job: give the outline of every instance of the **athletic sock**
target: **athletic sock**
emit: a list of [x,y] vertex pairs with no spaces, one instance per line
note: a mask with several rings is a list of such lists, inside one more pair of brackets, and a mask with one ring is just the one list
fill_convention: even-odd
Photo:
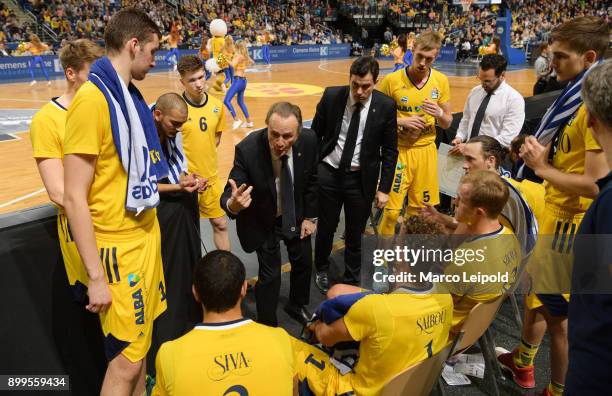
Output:
[[548,386],[548,390],[551,396],[563,396],[564,389],[564,385],[551,380],[551,381]]
[[527,342],[522,338],[518,348],[517,352],[513,355],[513,359],[516,366],[521,368],[525,367],[532,366],[540,344],[534,345]]

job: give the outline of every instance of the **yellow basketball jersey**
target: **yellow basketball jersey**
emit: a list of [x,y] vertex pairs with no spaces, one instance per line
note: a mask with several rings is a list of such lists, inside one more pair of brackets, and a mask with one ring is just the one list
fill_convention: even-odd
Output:
[[505,180],[514,186],[521,194],[530,207],[539,224],[543,221],[545,188],[543,184],[539,183],[536,183],[526,179],[520,181],[510,178],[505,178]]
[[215,324],[199,324],[191,331],[178,339],[162,344],[156,359],[156,383],[152,395],[293,395],[294,359],[290,336],[282,328],[274,328],[259,324],[247,319],[242,319],[237,321]]
[[[463,322],[471,310],[477,303],[490,301],[500,296],[514,284],[521,259],[521,249],[519,241],[509,228],[502,226],[497,232],[474,237],[461,244],[454,252],[454,260],[447,265],[444,274],[457,276],[459,281],[447,282],[446,286],[454,298],[453,327]],[[507,281],[503,280],[483,282],[472,277],[480,275],[495,275],[499,273],[503,275],[507,274]]]
[[67,113],[64,148],[64,154],[84,154],[96,156],[96,162],[93,180],[89,191],[88,202],[95,232],[115,233],[121,231],[140,230],[151,225],[156,219],[156,210],[146,210],[136,216],[135,212],[127,211],[125,205],[127,190],[127,176],[116,150],[111,130],[109,108],[103,93],[92,83],[88,81],[77,92]]
[[343,320],[352,338],[360,342],[359,353],[359,361],[355,367],[352,377],[353,388],[356,395],[377,395],[390,378],[404,369],[435,354],[446,345],[452,318],[452,300],[450,294],[424,294],[394,293],[385,295],[377,294],[368,295],[357,302],[349,309]]
[[[32,144],[34,157],[39,159],[46,158],[63,159],[63,149],[65,134],[65,126],[67,109],[58,102],[56,97],[42,107],[33,117],[30,129],[30,136]],[[57,224],[59,241],[68,279],[70,285],[75,285],[77,281],[83,285],[87,285],[88,277],[85,268],[82,263],[71,230],[64,212],[63,207],[57,206],[58,211]],[[77,294],[81,291],[74,290]]]
[[217,153],[216,140],[215,136],[217,132],[222,132],[225,124],[225,111],[222,102],[214,96],[205,93],[203,104],[196,104],[190,101],[184,93],[183,96],[188,105],[188,121],[182,126],[183,140],[183,146],[187,159],[190,172],[194,172],[203,177],[208,178],[215,178],[218,174]]
[[[552,163],[554,167],[566,173],[580,174],[584,174],[584,168],[586,151],[594,151],[601,150],[601,148],[594,138],[587,125],[586,109],[583,104],[570,120],[559,137]],[[545,182],[546,192],[546,202],[561,208],[571,211],[586,211],[592,202],[592,199],[587,198],[561,191],[550,184]]]
[[63,158],[63,145],[65,130],[66,113],[67,109],[57,102],[57,98],[54,98],[46,104],[36,113],[32,119],[30,130],[30,136],[32,143],[34,158]]
[[450,91],[448,79],[444,74],[432,68],[428,80],[422,88],[417,88],[408,77],[407,68],[403,68],[384,77],[378,89],[395,100],[397,108],[398,118],[402,118],[415,115],[421,115],[425,118],[426,125],[418,140],[411,145],[406,139],[402,131],[398,131],[398,146],[405,147],[417,147],[435,143],[436,133],[435,122],[435,118],[424,112],[421,107],[425,98],[442,105],[450,100]]
[[[42,107],[33,117],[30,128],[30,135],[33,151],[33,157],[38,159],[47,158],[54,158],[63,159],[63,150],[65,130],[65,125],[67,109],[57,102],[57,98],[54,98]],[[58,208],[60,213],[64,213],[62,208]]]

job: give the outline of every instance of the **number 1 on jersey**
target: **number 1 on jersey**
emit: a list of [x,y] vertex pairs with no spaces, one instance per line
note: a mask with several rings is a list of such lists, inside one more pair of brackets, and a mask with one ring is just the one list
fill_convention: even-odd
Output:
[[427,351],[427,356],[428,358],[432,357],[433,353],[432,352],[432,346],[433,340],[429,340],[431,341],[425,346]]

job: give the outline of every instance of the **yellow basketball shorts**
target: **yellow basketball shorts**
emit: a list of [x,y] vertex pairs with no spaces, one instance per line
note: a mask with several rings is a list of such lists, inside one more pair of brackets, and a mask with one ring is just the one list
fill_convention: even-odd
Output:
[[83,264],[71,231],[66,215],[61,210],[57,217],[57,226],[59,243],[69,284],[77,301],[84,301],[88,280],[88,276],[85,268]]
[[99,315],[105,339],[106,358],[110,361],[120,353],[133,363],[145,358],[151,343],[154,319],[165,311],[167,306],[161,254],[161,241],[159,225],[157,218],[146,229],[112,234],[95,233],[101,262],[112,296],[112,302],[108,310]]
[[207,188],[203,192],[199,192],[198,198],[200,218],[219,218],[225,216],[225,212],[220,205],[220,199],[223,192],[223,186],[217,176],[208,180]]
[[352,383],[352,374],[341,375],[339,371],[330,361],[330,356],[325,352],[315,346],[306,343],[292,337],[292,343],[295,361],[295,368],[299,383],[300,389],[305,386],[313,394],[319,396],[330,396],[354,394]]
[[562,295],[565,301],[569,301],[569,291],[571,284],[571,277],[573,257],[573,243],[580,224],[584,216],[584,212],[567,211],[554,205],[546,203],[544,207],[544,212],[539,225],[538,241],[529,261],[527,269],[531,277],[532,282],[531,291],[526,297],[527,308],[534,309],[543,305],[536,294],[543,294]]
[[407,195],[407,203],[406,216],[417,215],[419,208],[424,207],[423,203],[434,205],[439,205],[439,188],[437,164],[437,152],[436,147],[434,143],[421,147],[398,147],[399,153],[391,191],[379,227],[379,232],[384,235],[394,235],[397,221]]

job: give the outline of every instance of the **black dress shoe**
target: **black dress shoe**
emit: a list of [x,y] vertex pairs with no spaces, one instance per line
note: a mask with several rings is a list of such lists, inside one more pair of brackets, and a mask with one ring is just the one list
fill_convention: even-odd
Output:
[[303,306],[297,305],[292,303],[288,303],[288,304],[284,306],[284,311],[291,317],[300,323],[300,324],[305,325],[312,319],[312,314]]
[[325,294],[328,292],[329,288],[329,280],[328,273],[325,271],[319,271],[321,272],[316,272],[315,277],[315,284],[320,291],[321,293]]

